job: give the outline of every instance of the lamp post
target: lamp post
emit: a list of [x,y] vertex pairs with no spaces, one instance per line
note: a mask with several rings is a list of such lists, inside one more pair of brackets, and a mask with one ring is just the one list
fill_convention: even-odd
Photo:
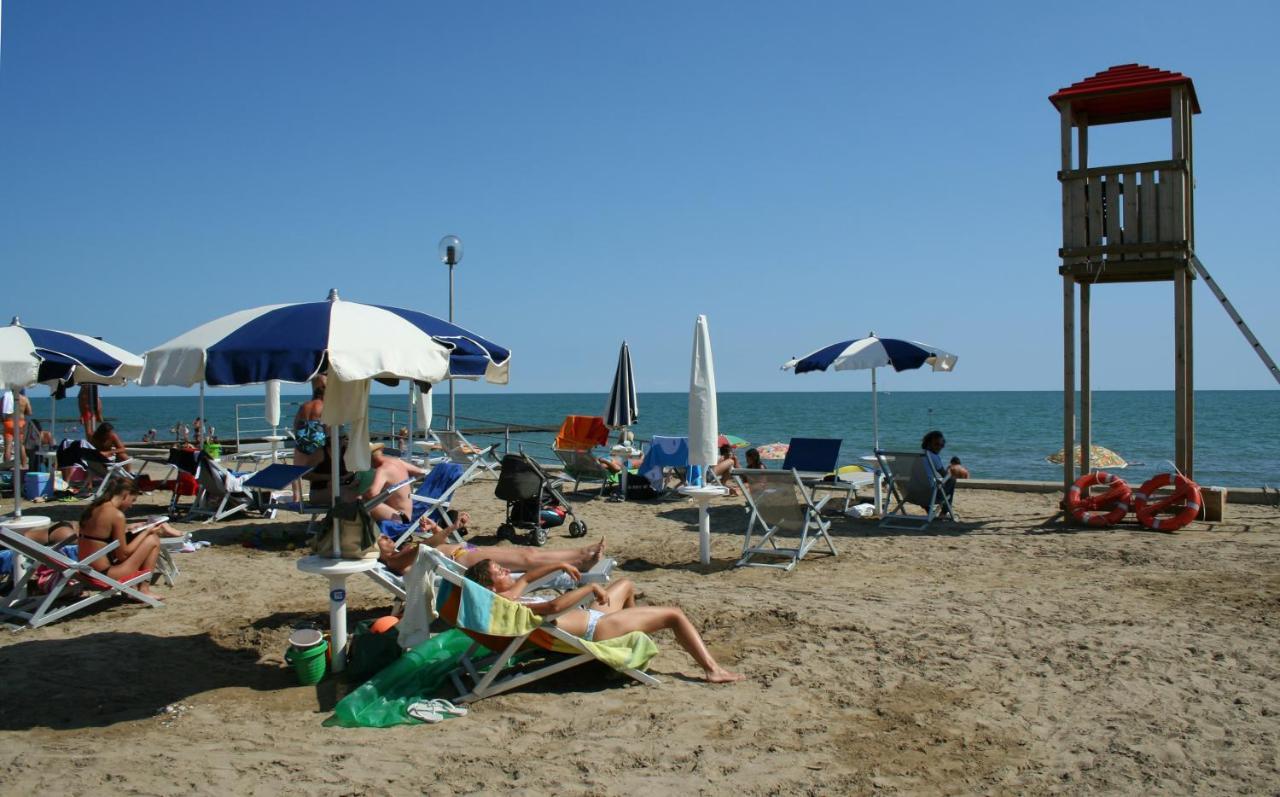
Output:
[[[454,267],[461,261],[463,253],[462,240],[455,235],[450,234],[442,238],[438,245],[438,250],[441,260],[449,268],[449,294],[448,321],[454,324]],[[449,430],[456,431],[455,400],[455,390],[454,381],[450,376],[449,397]]]

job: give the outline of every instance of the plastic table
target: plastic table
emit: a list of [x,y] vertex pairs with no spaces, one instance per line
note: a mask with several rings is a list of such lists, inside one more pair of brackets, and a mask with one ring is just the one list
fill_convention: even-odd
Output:
[[347,601],[345,584],[349,576],[367,572],[378,567],[379,563],[376,558],[356,560],[340,559],[311,555],[298,560],[297,567],[301,572],[323,576],[329,579],[329,605],[332,648],[332,668],[334,672],[340,672],[345,669],[345,646],[347,637],[346,618]]
[[710,525],[708,509],[709,502],[714,498],[722,497],[728,494],[727,488],[719,486],[709,486],[695,487],[686,485],[678,488],[677,493],[692,498],[698,503],[699,509],[700,559],[702,564],[710,564]]

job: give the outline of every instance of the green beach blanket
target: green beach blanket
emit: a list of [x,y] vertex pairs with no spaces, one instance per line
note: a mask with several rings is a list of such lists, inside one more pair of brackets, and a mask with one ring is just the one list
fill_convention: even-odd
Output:
[[[542,625],[542,619],[527,606],[508,600],[469,580],[464,582],[455,625],[479,633],[505,637],[517,637],[534,631]],[[615,670],[630,669],[645,669],[659,648],[647,634],[637,631],[612,639],[596,642],[581,640],[582,644],[597,658]],[[553,637],[552,651],[572,654],[581,652],[573,647]],[[446,584],[450,588],[441,590],[438,600],[442,607],[454,586]]]

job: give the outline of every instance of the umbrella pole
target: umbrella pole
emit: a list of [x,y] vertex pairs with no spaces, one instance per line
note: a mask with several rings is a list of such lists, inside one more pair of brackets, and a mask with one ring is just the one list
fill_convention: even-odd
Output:
[[873,444],[874,450],[879,450],[878,429],[878,404],[876,374],[876,368],[872,367],[871,372],[872,400],[873,404]]
[[[205,419],[205,381],[201,379],[198,404],[198,416],[201,420],[201,435],[204,436],[204,431],[207,427],[207,419]],[[193,429],[193,433],[196,431]]]
[[341,554],[340,543],[340,537],[341,527],[335,511],[337,506],[339,489],[339,473],[340,469],[339,460],[340,453],[339,440],[339,433],[340,427],[337,423],[330,427],[330,456],[331,462],[330,475],[331,511],[333,511],[333,543],[332,558],[339,559]]

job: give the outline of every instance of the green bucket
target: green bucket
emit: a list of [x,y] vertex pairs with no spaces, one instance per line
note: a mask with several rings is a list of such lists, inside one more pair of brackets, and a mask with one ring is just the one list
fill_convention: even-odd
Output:
[[305,685],[312,685],[320,682],[324,676],[326,668],[326,655],[328,647],[328,640],[323,640],[318,644],[305,648],[291,647],[285,651],[285,660],[292,664],[300,684]]

